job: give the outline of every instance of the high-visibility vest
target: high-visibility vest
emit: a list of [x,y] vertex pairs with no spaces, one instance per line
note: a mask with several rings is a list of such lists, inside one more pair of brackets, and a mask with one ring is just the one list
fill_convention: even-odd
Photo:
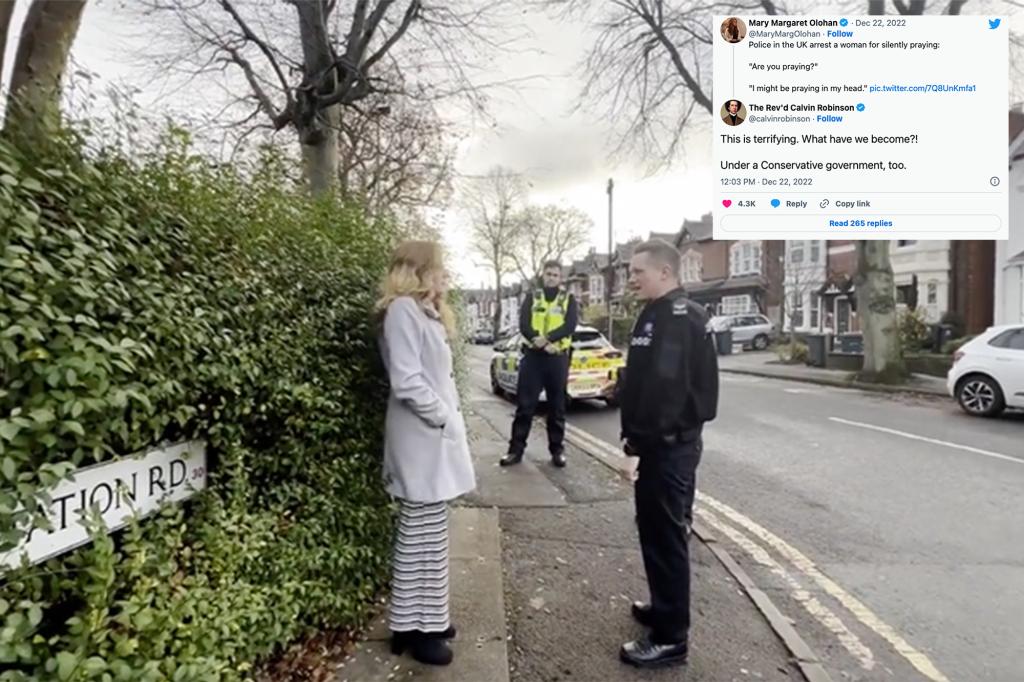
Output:
[[[531,327],[536,333],[545,336],[550,332],[562,326],[565,322],[569,300],[567,292],[560,290],[551,303],[546,300],[543,290],[539,290],[534,293],[531,321]],[[569,350],[571,346],[571,335],[554,342],[555,347],[562,352]]]

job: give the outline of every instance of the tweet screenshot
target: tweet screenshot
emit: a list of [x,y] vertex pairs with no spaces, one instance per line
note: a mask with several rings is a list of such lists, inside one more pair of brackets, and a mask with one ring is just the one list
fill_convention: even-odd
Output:
[[1007,177],[1008,37],[1004,19],[982,16],[852,16],[717,16],[713,22],[714,85],[713,150],[717,173],[713,231],[716,239],[897,239],[1008,239]]

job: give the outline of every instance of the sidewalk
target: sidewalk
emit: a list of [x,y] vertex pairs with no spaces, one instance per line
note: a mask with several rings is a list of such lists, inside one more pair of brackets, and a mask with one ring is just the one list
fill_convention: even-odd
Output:
[[853,381],[849,372],[811,367],[804,365],[787,365],[779,363],[777,356],[769,352],[744,352],[719,357],[719,369],[723,372],[805,382],[823,385],[894,394],[898,393],[948,397],[945,380],[937,377],[915,374],[905,385],[893,386]]
[[[383,613],[376,619],[373,630],[338,671],[337,682],[370,682],[411,679],[462,682],[532,682],[684,679],[681,668],[641,672],[618,661],[619,646],[643,632],[628,614],[631,601],[648,597],[635,529],[631,486],[616,472],[571,444],[567,444],[568,468],[556,470],[547,462],[543,428],[535,428],[524,463],[504,470],[496,462],[505,451],[512,406],[498,399],[474,392],[467,421],[478,478],[478,490],[452,510],[452,618],[460,633],[452,645],[456,659],[450,667],[437,669],[419,665],[408,656],[394,657],[388,651]],[[685,679],[721,682],[737,680],[795,681],[804,679],[786,648],[739,584],[703,541],[691,540],[693,563],[693,621],[690,662]]]

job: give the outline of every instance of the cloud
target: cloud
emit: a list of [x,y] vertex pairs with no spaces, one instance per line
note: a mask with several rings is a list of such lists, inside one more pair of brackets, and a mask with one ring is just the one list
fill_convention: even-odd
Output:
[[608,133],[595,127],[548,122],[529,128],[494,130],[470,141],[459,164],[461,170],[466,173],[479,174],[485,173],[494,165],[501,165],[523,174],[530,183],[532,192],[554,193],[572,186],[600,180],[607,167],[608,151],[607,147]]

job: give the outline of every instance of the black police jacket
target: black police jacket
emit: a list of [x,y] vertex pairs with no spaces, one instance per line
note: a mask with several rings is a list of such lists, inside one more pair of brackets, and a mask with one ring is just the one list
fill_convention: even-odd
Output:
[[622,436],[634,443],[686,439],[698,435],[703,424],[714,419],[717,413],[719,387],[717,357],[713,336],[707,329],[707,318],[704,309],[687,298],[680,287],[661,298],[648,303],[638,317],[632,333],[626,366],[619,390]]

